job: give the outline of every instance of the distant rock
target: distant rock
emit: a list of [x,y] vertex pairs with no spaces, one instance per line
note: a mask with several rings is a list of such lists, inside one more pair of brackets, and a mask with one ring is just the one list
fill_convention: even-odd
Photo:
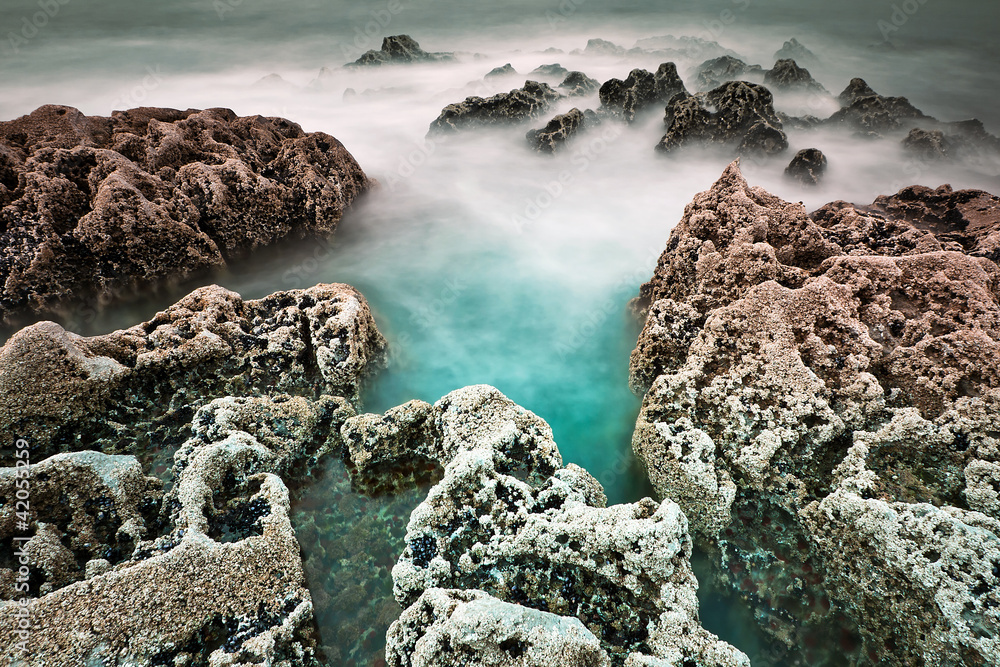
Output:
[[702,63],[695,71],[696,77],[697,90],[704,91],[716,88],[724,82],[745,78],[751,76],[758,78],[763,77],[764,70],[758,65],[749,65],[743,61],[732,56],[725,55]]
[[776,89],[798,91],[809,91],[829,95],[829,91],[812,77],[807,69],[799,67],[793,59],[783,59],[777,61],[772,69],[764,72],[764,84]]
[[484,98],[476,96],[470,97],[460,103],[451,104],[444,108],[439,116],[430,126],[429,133],[447,133],[475,127],[516,123],[535,118],[547,111],[555,100],[563,96],[544,82],[526,81],[522,88]]
[[774,154],[787,150],[787,139],[773,107],[773,97],[765,86],[733,80],[709,92],[692,95],[682,93],[675,96],[667,106],[665,119],[666,133],[656,147],[659,151],[670,152],[684,145],[708,143],[731,144],[739,154]]
[[610,79],[601,86],[599,92],[603,110],[610,115],[621,118],[630,123],[634,121],[638,114],[658,104],[665,103],[676,95],[686,91],[673,63],[662,63],[655,74],[642,69],[633,69],[625,80]]
[[815,185],[819,183],[827,167],[827,157],[818,149],[810,148],[798,151],[791,161],[785,171],[785,175],[794,179],[805,185]]
[[561,90],[569,97],[576,97],[589,95],[599,90],[601,84],[596,80],[589,77],[582,72],[576,71],[569,72],[558,87]]
[[951,156],[952,148],[942,131],[938,130],[927,131],[914,127],[901,142],[904,149],[908,152],[922,159],[929,160],[945,159]]
[[517,75],[517,73],[510,63],[508,63],[503,66],[495,68],[485,75],[483,79],[499,78],[501,77]]
[[845,125],[863,134],[875,137],[881,136],[882,132],[905,129],[907,125],[912,125],[921,120],[935,121],[917,109],[904,97],[884,97],[876,93],[861,79],[856,78],[851,81],[849,85],[837,98],[842,102],[850,100],[849,104],[828,118],[824,123],[835,125]]
[[271,73],[261,78],[254,83],[253,87],[259,89],[268,89],[280,91],[288,91],[297,90],[299,87],[286,80],[280,75],[276,73]]
[[901,142],[904,149],[910,154],[924,161],[945,160],[958,160],[967,162],[983,157],[993,161],[1000,156],[1000,138],[988,133],[981,122],[975,119],[950,123],[942,123],[927,119],[928,126],[935,129],[913,128]]
[[572,136],[586,127],[596,125],[598,121],[597,115],[592,111],[583,112],[575,108],[564,114],[555,116],[544,128],[530,131],[526,135],[529,144],[539,152],[550,153],[554,152]]
[[813,115],[793,116],[779,111],[775,113],[784,128],[790,128],[800,130],[811,130],[822,124],[823,120]]
[[365,53],[353,63],[349,63],[346,67],[377,66],[391,64],[399,64],[448,61],[454,60],[454,53],[431,53],[424,51],[414,39],[407,35],[397,35],[384,38],[380,51],[370,50]]
[[570,53],[574,55],[609,56],[624,56],[626,52],[625,48],[609,41],[598,38],[588,39],[587,46],[582,50],[575,50]]
[[130,298],[142,290],[179,282],[224,266],[254,250],[283,239],[331,234],[349,205],[371,185],[355,159],[336,138],[321,132],[305,133],[299,125],[281,118],[239,117],[229,109],[187,110],[144,108],[113,112],[111,117],[87,116],[72,107],[46,105],[19,119],[0,123],[0,218],[0,320],[13,320],[22,314],[51,312]]
[[678,59],[699,61],[724,56],[739,57],[737,53],[723,47],[717,42],[697,37],[664,35],[660,36],[645,38],[638,40],[633,48],[629,50],[629,54],[639,54],[668,59]]
[[777,51],[774,55],[774,61],[789,59],[799,62],[810,64],[818,64],[819,60],[815,54],[800,43],[799,43],[796,38],[792,38],[783,44],[782,48]]
[[560,80],[569,74],[569,70],[557,63],[553,64],[544,64],[534,69],[529,75],[538,78],[548,78]]

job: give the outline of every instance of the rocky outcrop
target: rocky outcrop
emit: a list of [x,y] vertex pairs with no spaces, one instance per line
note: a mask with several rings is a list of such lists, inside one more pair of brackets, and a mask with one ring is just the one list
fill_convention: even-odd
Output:
[[730,55],[726,55],[703,62],[696,70],[696,80],[697,90],[704,91],[713,89],[728,81],[744,79],[749,76],[759,81],[765,71],[758,65],[749,65],[740,59]]
[[917,128],[913,128],[903,140],[901,144],[906,151],[924,160],[930,160],[947,159],[951,154],[953,149],[941,130],[928,131]]
[[526,136],[529,143],[535,150],[545,153],[552,153],[559,149],[567,140],[585,127],[597,124],[598,119],[595,113],[589,110],[584,112],[574,108],[564,114],[557,115],[543,128],[529,131]]
[[986,131],[981,121],[971,120],[949,123],[932,122],[931,126],[937,129],[927,130],[915,127],[902,139],[901,144],[904,150],[911,155],[923,161],[951,161],[956,160],[971,163],[984,156],[994,161],[1000,152],[1000,139]]
[[779,90],[801,91],[812,92],[825,95],[829,95],[828,91],[818,82],[813,78],[807,69],[798,66],[794,59],[780,59],[775,62],[773,69],[764,72],[764,84]]
[[598,38],[593,38],[588,40],[586,47],[582,51],[574,49],[573,54],[582,54],[590,56],[624,56],[626,52],[625,48],[610,41]]
[[454,54],[448,53],[431,53],[424,51],[414,39],[408,35],[385,36],[380,51],[369,50],[354,62],[347,65],[349,67],[380,66],[384,65],[447,61],[454,60]]
[[516,123],[535,118],[545,113],[554,101],[563,96],[547,84],[527,80],[522,88],[484,98],[476,96],[470,97],[461,103],[451,104],[444,108],[439,116],[430,126],[429,134],[444,134],[475,127],[509,124]]
[[668,129],[656,149],[667,153],[689,144],[715,143],[732,145],[741,154],[755,153],[774,154],[788,149],[787,139],[773,107],[773,98],[770,92],[761,85],[743,82],[729,82],[709,92],[690,95],[684,93],[676,95],[667,106],[664,123]]
[[536,68],[528,75],[537,79],[545,79],[562,80],[569,74],[569,70],[557,63],[552,64],[544,64]]
[[603,111],[613,116],[621,118],[628,122],[634,121],[637,114],[658,104],[665,103],[678,94],[686,92],[684,85],[678,74],[674,63],[662,63],[655,74],[642,69],[633,69],[624,81],[617,79],[610,79],[601,86],[599,93]]
[[827,124],[845,126],[863,134],[879,137],[882,132],[905,129],[908,124],[914,124],[918,121],[931,119],[913,106],[905,97],[885,97],[876,93],[861,79],[853,79],[848,86],[838,97],[844,107],[826,120]]
[[857,100],[866,97],[877,96],[877,94],[862,78],[853,78],[845,89],[838,95],[838,100],[843,107],[849,107]]
[[150,452],[179,445],[196,409],[216,397],[287,394],[316,398],[325,393],[355,399],[367,374],[381,365],[386,347],[363,297],[350,286],[336,284],[276,293],[256,301],[245,301],[237,294],[215,286],[198,289],[146,323],[107,335],[85,338],[65,331],[55,323],[43,322],[19,331],[0,350],[0,420],[15,432],[31,434],[35,458],[67,450],[99,448],[107,452]]
[[186,110],[143,108],[114,112],[110,118],[85,115],[72,107],[47,105],[22,118],[0,124],[0,320],[10,321],[21,314],[49,312],[85,301],[109,302],[149,286],[180,281],[215,268],[279,239],[331,233],[352,201],[369,188],[369,181],[353,157],[335,138],[320,132],[306,133],[296,124],[280,118],[240,117],[228,109]]
[[492,387],[478,386],[455,391],[432,406],[414,401],[382,415],[361,415],[347,421],[341,430],[354,465],[369,471],[403,457],[436,461],[444,466],[444,476],[409,518],[405,550],[393,570],[394,594],[407,611],[388,633],[387,659],[393,664],[424,664],[444,649],[441,642],[474,621],[482,639],[474,642],[464,633],[459,654],[443,657],[446,664],[536,665],[532,656],[558,651],[585,656],[586,664],[670,664],[685,661],[697,665],[749,665],[747,658],[700,627],[685,519],[673,501],[658,504],[649,500],[608,508],[601,484],[573,463],[564,467],[548,426],[540,418],[517,406]]
[[815,64],[819,62],[817,56],[811,51],[804,46],[794,37],[783,43],[783,47],[774,54],[775,61],[786,59],[790,59],[799,62],[810,64]]
[[511,64],[508,63],[503,66],[494,68],[483,77],[487,80],[494,78],[509,76],[514,76],[518,74]]
[[909,188],[864,208],[837,201],[808,216],[804,208],[747,185],[734,162],[715,185],[688,205],[637,305],[647,318],[631,363],[631,386],[645,395],[632,444],[659,493],[680,503],[696,537],[719,558],[719,577],[751,604],[764,629],[794,648],[823,642],[840,647],[836,654],[810,654],[809,664],[992,664],[1000,660],[994,629],[1000,622],[1000,513],[996,490],[1000,434],[1000,271],[991,253],[1000,229],[1000,201],[983,192]]
[[598,91],[601,84],[596,80],[589,77],[582,72],[577,71],[567,72],[565,77],[558,87],[566,95],[571,97],[586,96]]
[[785,170],[785,175],[798,181],[804,185],[815,185],[819,183],[827,167],[827,159],[820,149],[810,148],[798,151]]

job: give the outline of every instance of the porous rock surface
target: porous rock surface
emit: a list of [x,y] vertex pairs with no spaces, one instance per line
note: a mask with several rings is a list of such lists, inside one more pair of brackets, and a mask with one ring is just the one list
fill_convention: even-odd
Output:
[[527,142],[536,150],[545,153],[552,153],[559,149],[571,137],[580,131],[599,122],[597,115],[592,110],[582,111],[577,108],[574,108],[564,114],[557,115],[550,120],[544,128],[530,130],[526,135]]
[[[750,603],[765,630],[804,653],[809,664],[984,665],[1000,661],[1000,513],[1000,274],[994,253],[1000,218],[998,200],[985,192],[913,187],[863,208],[836,201],[813,213],[747,184],[734,162],[715,185],[687,206],[637,304],[647,318],[631,363],[631,386],[645,397],[632,443],[659,493],[680,503],[697,538],[716,555],[719,576]],[[817,634],[840,649],[836,655],[809,652]]]
[[764,73],[764,83],[776,89],[813,92],[828,95],[828,90],[813,78],[807,69],[798,66],[794,59],[785,58],[777,60],[772,69]]
[[[589,473],[572,464],[564,467],[547,423],[488,386],[473,386],[453,392],[434,405],[412,402],[381,415],[361,415],[348,420],[341,430],[353,462],[360,467],[386,465],[402,456],[435,460],[445,467],[442,479],[410,516],[404,552],[392,572],[395,597],[408,610],[388,633],[387,656],[399,656],[393,664],[426,664],[405,662],[411,646],[421,647],[421,655],[434,655],[442,638],[456,631],[453,610],[459,603],[476,600],[476,626],[493,639],[463,644],[448,664],[535,664],[528,640],[513,636],[507,617],[515,612],[525,618],[529,628],[556,624],[564,631],[546,637],[546,650],[570,654],[586,646],[592,664],[601,664],[603,652],[613,665],[639,664],[748,665],[747,657],[701,628],[698,620],[697,583],[690,568],[691,543],[684,516],[671,500],[656,503],[648,499],[632,504],[607,507],[602,487]],[[589,637],[564,630],[578,625],[552,616],[578,618],[603,651],[592,652]],[[427,609],[443,609],[437,617],[452,616],[436,624]]]
[[566,73],[565,77],[557,87],[570,97],[576,97],[589,95],[599,90],[601,85],[598,81],[589,77],[585,73],[578,71],[571,71]]
[[885,132],[915,127],[919,121],[933,120],[911,104],[906,97],[886,97],[878,94],[862,79],[854,78],[838,97],[843,107],[829,118],[826,123],[850,128],[859,133],[876,137]]
[[19,119],[0,123],[0,298],[0,322],[28,312],[49,312],[87,300],[111,301],[145,287],[182,280],[218,267],[259,247],[284,238],[331,233],[352,201],[371,185],[352,155],[334,138],[321,132],[304,132],[299,125],[280,118],[240,117],[228,109],[186,110],[143,108],[113,112],[111,117],[86,116],[71,106],[46,105]]
[[546,112],[554,102],[563,96],[547,84],[528,80],[522,88],[484,98],[477,96],[468,97],[463,102],[447,105],[430,127],[429,134],[445,134],[468,128],[516,123],[537,117]]
[[661,152],[670,152],[689,144],[719,144],[733,146],[739,154],[757,153],[770,155],[786,150],[788,143],[780,121],[774,110],[772,93],[762,85],[732,80],[707,93],[691,95],[683,92],[673,97],[667,106],[664,122],[667,131],[655,148]]
[[364,297],[349,285],[333,284],[275,293],[257,301],[245,301],[237,294],[214,285],[196,290],[148,321],[125,330],[87,338],[66,331],[53,322],[42,322],[18,331],[0,350],[0,420],[16,432],[31,434],[32,451],[36,457],[69,450],[97,448],[107,452],[141,452],[157,447],[181,444],[177,439],[199,407],[216,397],[288,394],[316,398],[325,393],[355,399],[367,374],[382,364],[386,343],[377,329]]
[[599,94],[603,111],[609,115],[621,118],[630,123],[634,121],[637,114],[656,105],[666,103],[678,94],[687,92],[673,62],[662,63],[654,74],[642,69],[633,69],[625,80],[610,79],[600,87]]
[[798,151],[786,168],[785,174],[805,185],[815,185],[819,183],[827,167],[827,157],[818,149],[810,148]]

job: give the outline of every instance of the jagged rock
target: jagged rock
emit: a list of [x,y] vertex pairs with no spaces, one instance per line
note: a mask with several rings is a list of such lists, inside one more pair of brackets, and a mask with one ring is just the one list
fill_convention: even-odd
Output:
[[495,68],[485,75],[485,79],[516,75],[518,74],[509,62],[503,66]]
[[564,90],[566,95],[572,97],[589,95],[599,90],[601,84],[596,80],[589,77],[582,72],[576,71],[566,73],[565,77],[558,87],[559,89]]
[[807,69],[798,66],[793,59],[781,59],[776,61],[772,69],[764,73],[764,83],[777,89],[792,90],[804,90],[829,95],[828,91],[812,77]]
[[547,84],[533,81],[526,81],[524,87],[505,93],[500,93],[488,98],[473,96],[460,103],[451,104],[444,108],[439,116],[430,126],[430,134],[448,133],[473,127],[515,123],[538,117],[549,109],[553,102],[562,96]]
[[901,143],[904,149],[920,158],[929,160],[944,159],[950,156],[951,148],[942,131],[938,130],[927,131],[917,128],[913,128]]
[[656,104],[668,101],[675,96],[686,91],[673,63],[662,63],[655,74],[642,69],[633,69],[624,81],[617,79],[610,79],[601,86],[599,93],[603,110],[610,114],[631,122],[635,120],[636,115]]
[[774,60],[790,59],[799,62],[803,62],[811,64],[819,63],[819,61],[815,54],[798,42],[796,38],[793,38],[783,43],[783,47],[774,54]]
[[[691,544],[686,532],[686,521],[673,502],[644,501],[607,508],[603,488],[589,473],[572,464],[564,467],[548,426],[538,417],[517,406],[492,387],[478,386],[455,391],[431,406],[414,402],[380,415],[362,415],[348,420],[341,429],[353,463],[364,469],[386,465],[399,456],[434,460],[444,466],[444,477],[412,513],[406,535],[407,546],[393,570],[394,594],[408,612],[390,635],[387,655],[404,656],[417,641],[413,623],[434,638],[450,626],[425,629],[434,622],[422,622],[428,589],[462,589],[476,598],[485,593],[513,606],[503,608],[535,624],[539,612],[580,619],[617,666],[633,653],[679,661],[682,655],[700,665],[748,665],[746,657],[701,628],[697,620],[696,582],[689,564]],[[461,656],[476,664],[495,659],[490,641]],[[423,656],[437,650],[430,646],[419,651]]]
[[570,72],[564,67],[557,63],[553,64],[544,64],[536,68],[531,73],[530,71],[529,76],[539,78],[548,78],[560,80],[566,77]]
[[912,188],[863,208],[836,201],[813,214],[745,182],[734,162],[710,191],[697,195],[674,230],[652,280],[642,287],[638,307],[649,313],[632,360],[632,386],[646,392],[632,443],[659,493],[681,504],[698,539],[718,557],[718,576],[751,604],[764,629],[794,648],[809,634],[841,649],[824,655],[812,652],[810,664],[986,664],[1000,660],[993,629],[1000,623],[997,475],[1000,470],[1000,269],[988,253],[1000,234],[1000,201],[986,193]]
[[[787,149],[788,144],[780,121],[775,113],[772,94],[762,85],[743,82],[728,82],[706,94],[689,95],[683,92],[674,97],[667,106],[665,120],[667,131],[656,148],[667,153],[690,143],[712,143],[735,144],[738,153],[774,154]],[[718,110],[714,113],[710,111],[709,106]]]
[[454,54],[448,53],[431,53],[424,51],[414,39],[407,35],[386,36],[379,51],[369,50],[354,62],[347,65],[348,67],[371,66],[379,66],[387,64],[401,64],[423,62],[449,61],[454,59]]
[[702,92],[718,87],[725,82],[740,79],[749,76],[763,76],[763,69],[758,65],[749,65],[736,57],[726,55],[703,62],[696,70],[697,89]]
[[552,153],[559,149],[569,138],[587,126],[596,124],[597,118],[593,111],[582,112],[577,107],[564,114],[555,116],[543,129],[531,130],[525,135],[529,143],[534,149],[540,152]]
[[144,324],[109,334],[85,338],[67,332],[53,322],[42,322],[17,332],[0,350],[0,420],[14,431],[31,434],[33,451],[40,455],[99,446],[106,452],[141,452],[161,446],[179,445],[178,434],[200,406],[219,396],[292,394],[315,398],[325,393],[356,399],[363,379],[383,362],[385,343],[361,294],[349,286],[336,284],[276,293],[256,301],[243,301],[238,294],[215,286],[200,288]]
[[981,156],[994,161],[1000,153],[1000,139],[988,133],[981,122],[975,119],[951,123],[934,123],[932,119],[928,119],[936,129],[913,128],[901,143],[905,150],[919,159],[927,161],[948,160],[958,160],[966,162],[973,162]]
[[623,47],[606,40],[598,38],[589,39],[584,51],[574,50],[571,54],[578,54],[602,56],[624,56],[626,51]]
[[492,667],[535,666],[539,667],[560,663],[583,667],[609,667],[609,659],[596,637],[576,618],[561,616],[501,601],[480,591],[465,591],[433,588],[427,590],[391,627],[387,636],[387,664],[393,667],[438,667],[467,665],[471,659],[475,664]]
[[843,107],[850,107],[857,99],[868,97],[877,96],[877,94],[862,78],[852,78],[845,90],[840,93],[838,100]]
[[279,118],[239,117],[228,109],[186,110],[143,108],[113,112],[111,117],[86,116],[72,107],[48,105],[18,119],[0,124],[0,285],[0,320],[9,321],[26,312],[49,312],[82,302],[116,300],[141,288],[189,278],[277,240],[333,232],[345,210],[370,184],[357,162],[335,138],[320,132],[306,133],[296,124]]
[[814,185],[818,184],[827,167],[827,159],[820,149],[810,148],[798,151],[786,169],[785,174],[805,185]]
[[850,99],[850,102],[824,122],[830,124],[847,125],[860,132],[876,136],[883,132],[903,128],[905,124],[920,120],[933,120],[911,105],[906,97],[884,97],[871,90],[863,80],[853,78],[847,89],[841,93],[838,99],[843,103]]

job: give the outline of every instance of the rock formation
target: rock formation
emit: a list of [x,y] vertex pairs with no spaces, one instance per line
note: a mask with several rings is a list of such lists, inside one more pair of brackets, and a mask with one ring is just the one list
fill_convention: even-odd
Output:
[[556,115],[543,129],[531,130],[527,133],[526,137],[530,145],[539,152],[550,153],[555,152],[572,136],[586,127],[597,123],[598,119],[595,113],[589,110],[583,112],[576,108],[574,108],[564,114]]
[[844,107],[825,121],[829,124],[844,125],[858,132],[878,137],[883,132],[906,128],[906,124],[914,124],[918,121],[931,119],[913,106],[905,97],[885,97],[876,93],[861,79],[853,79],[848,86],[838,97]]
[[825,87],[814,79],[807,69],[798,66],[794,59],[781,59],[776,61],[772,69],[764,73],[764,83],[775,89],[784,90],[812,92],[829,95]]
[[427,62],[449,61],[454,59],[454,55],[450,53],[431,53],[424,51],[414,39],[407,35],[385,36],[380,51],[369,50],[354,62],[347,65],[349,67],[377,66],[393,64],[403,64]]
[[589,95],[599,90],[601,84],[596,80],[589,77],[582,72],[576,71],[572,71],[567,73],[564,79],[557,87],[568,96],[573,97]]
[[817,56],[811,51],[804,46],[795,38],[791,39],[783,43],[783,47],[774,54],[774,60],[790,59],[799,62],[810,64],[815,64],[819,62]]
[[0,124],[0,322],[27,312],[45,313],[89,299],[107,302],[149,286],[185,280],[280,239],[331,233],[352,201],[369,188],[369,181],[353,157],[335,138],[320,132],[306,133],[296,124],[279,118],[241,117],[226,109],[186,110],[143,108],[114,112],[110,118],[85,115],[71,107],[47,105],[22,118]]
[[431,124],[429,132],[433,134],[444,134],[475,127],[516,123],[535,118],[546,112],[554,101],[562,96],[547,84],[527,80],[522,88],[484,98],[476,96],[469,97],[461,103],[451,104],[444,108],[438,118]]
[[678,74],[674,63],[662,63],[655,74],[642,69],[633,69],[624,81],[617,79],[610,79],[601,86],[599,93],[603,111],[613,116],[621,118],[630,123],[635,120],[637,114],[656,105],[665,103],[678,94],[686,92],[684,85]]
[[730,55],[725,55],[714,59],[703,62],[695,71],[696,77],[697,90],[706,91],[715,88],[728,81],[744,79],[749,76],[759,80],[763,75],[763,69],[758,65],[749,65],[740,59]]
[[785,170],[785,174],[805,185],[815,185],[819,183],[827,167],[827,159],[820,149],[810,148],[798,151]]
[[[680,503],[695,535],[719,559],[718,575],[751,604],[764,629],[806,655],[808,664],[995,664],[1000,658],[995,629],[1000,627],[1000,416],[1000,271],[996,262],[1000,200],[984,192],[912,187],[865,208],[835,201],[812,214],[746,183],[734,162],[715,185],[687,206],[637,304],[647,319],[631,362],[631,386],[645,397],[632,443],[659,493]],[[809,653],[816,641],[841,647],[837,654]]]

